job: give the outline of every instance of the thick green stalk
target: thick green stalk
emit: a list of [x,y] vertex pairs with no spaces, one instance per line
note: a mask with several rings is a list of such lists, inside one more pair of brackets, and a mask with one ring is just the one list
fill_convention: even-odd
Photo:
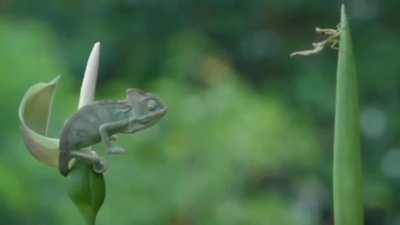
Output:
[[334,143],[334,158],[333,175],[334,197],[334,211],[335,225],[363,225],[363,198],[362,175],[362,168],[360,148],[360,118],[358,96],[357,79],[350,30],[344,6],[342,6],[341,13],[339,50],[337,72],[336,105]]

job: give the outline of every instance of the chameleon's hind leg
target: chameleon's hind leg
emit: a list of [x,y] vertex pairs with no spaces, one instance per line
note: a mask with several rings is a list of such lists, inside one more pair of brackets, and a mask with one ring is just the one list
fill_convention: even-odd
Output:
[[91,163],[93,166],[93,170],[97,173],[103,173],[107,170],[107,166],[105,160],[99,156],[98,157],[97,153],[94,151],[91,150],[86,152],[82,151],[73,151],[70,153],[72,157],[76,158],[76,159],[85,161]]

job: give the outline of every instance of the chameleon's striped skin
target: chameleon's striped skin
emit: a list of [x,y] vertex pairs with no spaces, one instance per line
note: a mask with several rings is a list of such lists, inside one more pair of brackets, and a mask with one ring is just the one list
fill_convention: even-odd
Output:
[[[124,101],[100,101],[84,106],[67,121],[61,133],[60,144],[59,169],[62,175],[66,176],[70,169],[68,164],[72,158],[71,151],[78,151],[83,148],[91,146],[101,141],[100,127],[105,124],[118,122],[122,124],[115,128],[108,130],[107,134],[110,136],[117,133],[133,133],[155,124],[166,112],[166,107],[161,103],[157,97],[151,95],[135,89],[128,92],[128,99]],[[146,107],[146,103],[150,99],[154,100],[158,104],[150,110]],[[139,123],[132,123],[133,119],[147,117],[146,119]]]

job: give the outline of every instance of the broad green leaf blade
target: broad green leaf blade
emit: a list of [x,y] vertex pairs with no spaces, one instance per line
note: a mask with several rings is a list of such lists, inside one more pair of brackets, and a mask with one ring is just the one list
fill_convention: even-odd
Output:
[[87,225],[95,225],[96,216],[100,208],[104,201],[105,195],[105,185],[104,176],[101,174],[97,174],[93,171],[92,166],[86,163],[81,161],[77,161],[67,178],[68,178],[67,187],[68,193],[71,199],[75,204],[85,219]]
[[19,106],[19,118],[20,120],[22,133],[26,147],[35,158],[42,163],[51,167],[57,167],[58,163],[58,152],[59,140],[55,138],[46,137],[49,123],[53,100],[59,77],[58,77],[48,83],[39,83],[32,86],[25,94]]
[[358,95],[357,80],[356,71],[349,26],[344,6],[342,6],[341,14],[339,51],[337,72],[336,103],[334,149],[334,166],[333,170],[334,196],[334,216],[336,225],[363,225],[363,198],[362,175],[362,168],[360,148],[360,122]]

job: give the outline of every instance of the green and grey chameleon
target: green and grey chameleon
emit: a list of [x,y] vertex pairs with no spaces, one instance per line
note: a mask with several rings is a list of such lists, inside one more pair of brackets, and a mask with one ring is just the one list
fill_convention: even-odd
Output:
[[138,89],[127,89],[127,99],[120,101],[98,101],[83,107],[70,118],[66,123],[62,131],[60,139],[59,170],[63,176],[67,176],[70,170],[72,159],[83,160],[93,164],[94,172],[103,173],[106,169],[105,161],[93,151],[84,148],[94,145],[102,140],[106,146],[109,154],[118,154],[126,152],[122,147],[114,146],[111,142],[114,134],[121,133],[134,133],[151,126],[158,122],[167,113],[167,108],[160,100],[157,96]]

